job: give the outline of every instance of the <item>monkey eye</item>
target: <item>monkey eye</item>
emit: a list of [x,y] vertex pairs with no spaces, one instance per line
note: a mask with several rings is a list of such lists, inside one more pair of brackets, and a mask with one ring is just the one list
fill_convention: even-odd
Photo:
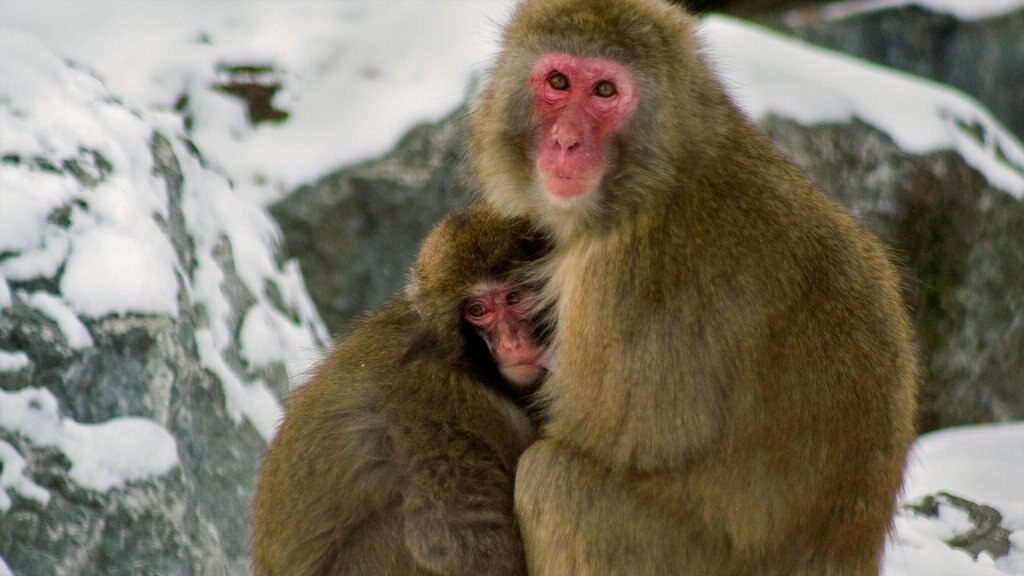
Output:
[[550,87],[556,90],[563,91],[569,89],[569,80],[565,75],[559,72],[553,72],[548,78],[548,83]]
[[521,303],[523,299],[523,294],[521,290],[511,290],[506,297],[506,301],[508,304],[515,305]]
[[472,318],[480,318],[487,314],[488,311],[486,306],[480,302],[471,302],[466,305],[465,309],[465,313]]
[[601,81],[594,86],[593,94],[602,98],[610,98],[616,95],[617,91],[615,86],[612,82],[606,81]]

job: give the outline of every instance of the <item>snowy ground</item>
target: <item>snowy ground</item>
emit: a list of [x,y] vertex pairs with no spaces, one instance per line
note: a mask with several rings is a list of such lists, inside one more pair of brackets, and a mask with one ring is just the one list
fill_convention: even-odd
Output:
[[[23,89],[60,92],[94,87],[66,86],[55,76],[52,85],[21,86],[17,67],[52,53],[98,73],[110,91],[128,105],[172,122],[174,104],[187,94],[193,138],[208,159],[232,179],[249,203],[266,204],[294,187],[343,166],[382,154],[413,124],[442,118],[462,102],[496,50],[499,26],[511,7],[505,0],[391,1],[244,1],[2,0],[0,4],[0,98]],[[952,147],[1007,194],[1024,197],[1024,148],[970,98],[932,83],[806,46],[725,18],[712,18],[703,27],[710,55],[743,107],[755,117],[770,111],[805,122],[844,120],[854,115],[887,132],[901,147],[918,152]],[[1024,575],[1024,423],[946,431],[922,438],[916,448],[906,490],[907,501],[941,490],[1000,509],[1012,533],[1012,555],[995,561],[983,554],[977,561],[942,542],[964,526],[964,518],[900,516],[886,566],[885,575]],[[62,419],[44,390],[28,396],[5,392],[0,398],[0,424],[42,444],[62,447],[81,460],[82,482],[98,488],[172,465],[173,440],[139,422],[122,422],[168,446],[145,465],[133,467],[131,462],[108,462],[84,449],[106,432]],[[249,126],[241,101],[213,89],[221,64],[270,66],[284,87],[273,103],[290,114],[286,123]],[[43,498],[37,486],[24,477],[12,447],[0,442],[0,515],[10,497]],[[19,222],[3,218],[29,191],[6,179],[0,192],[0,252],[15,248],[34,232],[14,229]],[[980,17],[1024,6],[1024,0],[927,0],[927,4],[962,18]],[[66,320],[65,331],[77,346],[91,345],[64,308],[40,294],[33,305]],[[899,4],[907,0],[864,0],[837,4],[831,17]],[[0,153],[26,144],[13,118],[0,123]],[[136,303],[144,311],[174,305],[158,290],[138,289],[154,299]],[[27,429],[22,416],[30,409],[54,423],[48,430]],[[90,131],[73,109],[53,108],[58,121]],[[15,351],[0,351],[0,370],[13,370],[26,360]],[[101,294],[67,294],[63,299],[103,306]],[[10,298],[7,283],[0,274],[0,310]],[[980,141],[959,126],[980,126]],[[42,258],[22,265],[46,267]],[[112,470],[120,476],[105,479],[100,472]],[[102,252],[103,238],[96,238],[96,250]]]

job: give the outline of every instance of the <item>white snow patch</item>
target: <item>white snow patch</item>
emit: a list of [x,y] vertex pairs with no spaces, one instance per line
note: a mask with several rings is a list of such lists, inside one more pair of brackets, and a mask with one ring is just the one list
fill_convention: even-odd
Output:
[[129,482],[165,475],[179,465],[175,440],[167,430],[152,420],[130,417],[117,418],[95,424],[81,424],[69,418],[61,418],[57,400],[49,390],[39,388],[27,388],[12,392],[0,391],[0,427],[19,433],[37,446],[57,447],[71,462],[69,477],[82,487],[100,492],[124,486]]
[[[957,151],[994,186],[1020,198],[1024,197],[1024,146],[989,113],[973,99],[950,87],[838,53],[737,20],[720,16],[712,16],[704,19],[701,30],[710,59],[725,79],[740,107],[754,119],[774,114],[793,119],[805,125],[847,121],[856,117],[889,135],[902,150],[917,154],[949,149]],[[981,142],[974,134],[980,132]]]
[[4,350],[0,350],[0,372],[18,372],[31,366],[31,362],[27,354],[22,351],[15,351],[11,352]]
[[[71,177],[33,172],[24,166],[4,164],[0,174],[0,252],[16,252],[43,247],[42,232],[46,230],[45,224],[51,213],[73,198],[78,185]],[[6,107],[0,107],[0,121],[6,120],[11,111]],[[6,129],[0,151],[13,152],[7,145]]]
[[85,230],[75,240],[67,260],[60,284],[61,292],[77,311],[91,317],[101,317],[111,313],[123,315],[131,312],[155,314],[176,317],[178,313],[178,282],[175,267],[176,257],[165,235],[158,230],[148,216],[139,216],[149,222],[130,231],[107,227],[97,227]]
[[[14,280],[23,280],[38,277],[51,277],[55,275],[68,250],[66,234],[57,231],[55,226],[47,221],[49,216],[74,198],[76,183],[70,177],[31,171],[26,166],[2,163],[0,169],[0,253],[6,252],[14,255],[0,261],[0,274]],[[14,148],[9,147],[9,134],[18,135],[17,130],[8,130],[11,112],[7,106],[0,106],[0,126],[5,126],[4,137],[0,142],[0,155],[16,152]],[[4,94],[4,88],[0,83],[0,95]],[[36,144],[27,145],[28,150],[35,148]],[[23,119],[17,118],[18,124],[24,124]],[[16,140],[27,140],[23,138],[12,138]],[[0,72],[0,82],[4,73]]]
[[935,432],[922,436],[915,445],[911,455],[904,492],[906,500],[912,501],[929,494],[945,491],[978,503],[993,506],[1002,513],[1006,522],[1017,529],[1024,529],[1024,422],[954,428]]
[[[53,227],[48,225],[38,231],[40,238],[40,249],[25,251],[14,255],[0,262],[0,274],[13,281],[26,280],[37,278],[51,278],[56,276],[60,267],[66,260],[70,245],[70,241],[66,233],[56,231]],[[1,173],[4,167],[0,167]]]
[[240,351],[242,358],[250,368],[260,368],[276,362],[284,362],[288,367],[288,373],[297,375],[304,373],[322,357],[321,347],[312,339],[309,330],[295,324],[273,307],[252,307],[244,318],[239,336]]
[[866,13],[912,6],[917,6],[932,12],[949,14],[963,21],[973,21],[996,17],[1024,8],[1024,0],[848,0],[827,4],[820,9],[823,18],[827,20],[839,20]]
[[20,291],[19,296],[26,304],[36,309],[56,322],[63,335],[66,342],[73,349],[84,349],[94,345],[90,332],[71,308],[60,298],[49,293],[41,291],[30,293]]
[[895,519],[896,537],[888,546],[882,572],[883,576],[1007,576],[1015,573],[1003,571],[1001,565],[997,565],[989,555],[981,554],[976,562],[967,552],[950,547],[941,540],[952,535],[951,531],[943,528],[940,521],[903,514]]
[[44,506],[48,504],[50,497],[49,492],[24,475],[26,464],[25,460],[12,445],[0,440],[0,513],[9,510],[13,503],[12,498],[6,493],[8,489],[23,497],[36,501]]
[[2,556],[0,556],[0,576],[15,576],[11,570]]
[[270,441],[283,417],[283,410],[276,398],[263,381],[246,383],[231,369],[214,343],[210,330],[202,329],[196,332],[195,336],[200,358],[204,366],[220,379],[226,398],[226,410],[235,422],[241,422],[243,418],[249,420],[265,440]]
[[127,482],[166,474],[179,465],[175,439],[168,431],[151,420],[141,418],[121,417],[100,424],[90,425],[80,424],[66,418],[61,423],[61,450],[73,455],[70,477],[79,484],[100,491],[122,486]]
[[[98,79],[82,71],[70,68],[34,39],[15,31],[0,34],[0,115],[5,131],[0,146],[2,156],[20,158],[20,162],[0,164],[3,231],[0,235],[0,250],[16,254],[0,264],[0,272],[11,279],[28,279],[36,276],[53,277],[66,256],[66,268],[61,280],[61,294],[76,312],[95,317],[136,312],[175,315],[177,311],[177,286],[174,253],[154,218],[166,219],[166,196],[152,174],[147,143],[151,129],[140,118],[115,102]],[[96,183],[84,186],[68,175],[29,166],[40,157],[66,171],[71,162]],[[56,210],[65,210],[64,223],[50,221]]]

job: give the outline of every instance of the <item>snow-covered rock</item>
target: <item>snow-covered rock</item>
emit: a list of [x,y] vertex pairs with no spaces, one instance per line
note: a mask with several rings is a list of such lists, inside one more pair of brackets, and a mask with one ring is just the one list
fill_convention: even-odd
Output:
[[247,571],[249,498],[263,450],[280,417],[279,397],[315,357],[327,338],[294,263],[282,261],[275,250],[279,232],[264,210],[240,198],[226,177],[206,167],[186,137],[178,116],[137,110],[121,102],[94,74],[66,63],[30,38],[6,33],[0,39],[0,333],[0,557],[14,574],[241,574]]
[[1018,0],[878,0],[848,0],[782,13],[765,20],[769,25],[811,42],[954,86],[979,99],[1020,138],[1024,136],[1024,91],[1017,86],[1024,73],[1024,4]]

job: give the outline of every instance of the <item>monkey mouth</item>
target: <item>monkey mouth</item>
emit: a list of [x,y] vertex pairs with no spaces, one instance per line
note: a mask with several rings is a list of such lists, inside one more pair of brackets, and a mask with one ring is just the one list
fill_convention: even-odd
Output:
[[505,367],[512,368],[533,368],[548,369],[549,362],[544,354],[539,354],[539,355],[505,364]]
[[545,372],[545,368],[535,361],[507,365],[503,365],[499,367],[500,372],[506,379],[515,384],[524,385],[531,384],[537,381]]
[[600,176],[557,175],[559,174],[541,173],[543,186],[549,193],[558,198],[571,199],[585,195],[592,191],[600,180]]

